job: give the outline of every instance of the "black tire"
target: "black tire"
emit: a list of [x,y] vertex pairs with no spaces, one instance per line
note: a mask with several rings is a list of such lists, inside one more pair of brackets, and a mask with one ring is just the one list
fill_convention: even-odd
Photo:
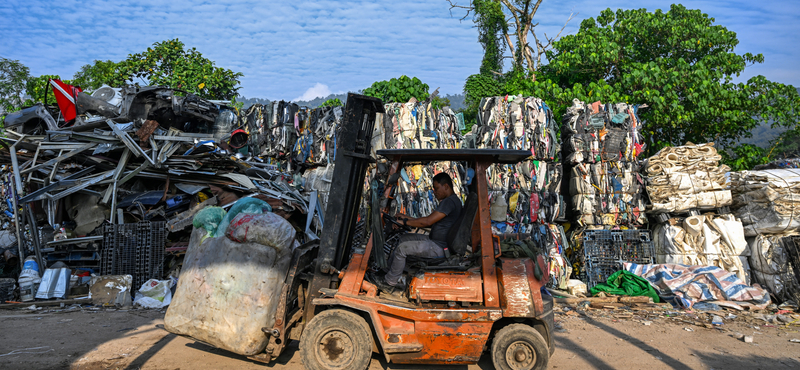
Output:
[[364,319],[354,313],[339,309],[330,309],[322,312],[314,317],[303,331],[299,346],[302,363],[309,370],[363,370],[368,368],[372,355],[372,333]]
[[522,324],[513,324],[503,328],[495,334],[492,345],[492,359],[496,370],[544,370],[548,367],[550,351],[546,342],[539,332],[530,326]]

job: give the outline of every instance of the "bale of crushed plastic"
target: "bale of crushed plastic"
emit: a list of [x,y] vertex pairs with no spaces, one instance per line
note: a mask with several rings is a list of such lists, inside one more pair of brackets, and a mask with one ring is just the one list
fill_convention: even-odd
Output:
[[273,327],[275,318],[275,313],[295,245],[293,227],[283,218],[269,214],[240,214],[234,220],[240,221],[247,216],[250,222],[239,222],[235,229],[242,232],[241,243],[222,236],[203,239],[205,231],[195,228],[192,234],[175,294],[165,316],[165,328],[172,333],[189,336],[198,340],[241,355],[254,355],[263,351],[268,343],[268,337],[261,331],[261,327]]
[[651,212],[656,213],[670,212],[679,213],[687,211],[694,208],[708,210],[731,205],[732,198],[726,173],[731,170],[728,166],[719,164],[721,157],[715,148],[713,143],[697,144],[687,143],[687,145],[663,148],[655,155],[647,159],[645,170],[648,177],[648,184],[646,188],[652,204]]

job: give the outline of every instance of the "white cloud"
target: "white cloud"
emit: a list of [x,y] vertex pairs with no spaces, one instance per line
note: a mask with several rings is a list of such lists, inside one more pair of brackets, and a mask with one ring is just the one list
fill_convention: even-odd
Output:
[[317,82],[314,86],[308,89],[300,96],[292,100],[295,101],[306,101],[318,98],[326,97],[332,93],[328,86]]

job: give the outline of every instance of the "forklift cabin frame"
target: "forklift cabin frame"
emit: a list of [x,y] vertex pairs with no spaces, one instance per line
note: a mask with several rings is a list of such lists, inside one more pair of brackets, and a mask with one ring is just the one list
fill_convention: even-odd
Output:
[[[397,363],[449,364],[470,364],[478,361],[493,330],[497,330],[499,321],[504,318],[531,319],[530,325],[538,330],[553,352],[552,331],[552,299],[544,300],[539,289],[547,282],[536,280],[533,273],[536,261],[525,258],[500,258],[499,243],[495,243],[491,228],[486,168],[495,163],[516,163],[530,157],[530,151],[483,149],[442,149],[420,150],[397,149],[393,150],[380,150],[376,153],[392,161],[388,177],[397,172],[405,162],[466,161],[475,169],[474,183],[479,203],[473,224],[472,239],[473,252],[480,255],[480,288],[483,293],[480,302],[459,306],[447,297],[448,289],[455,290],[469,284],[461,272],[436,271],[425,274],[439,278],[417,280],[421,285],[430,280],[437,282],[437,287],[442,293],[439,299],[432,299],[425,303],[400,302],[377,297],[375,287],[364,279],[369,266],[370,255],[374,247],[371,235],[364,249],[355,249],[347,267],[337,275],[341,278],[339,284],[323,288],[323,297],[307,300],[307,314],[317,311],[323,306],[339,306],[362,312],[374,330],[375,344],[382,349],[387,361]],[[389,197],[391,190],[388,185],[384,196]]]

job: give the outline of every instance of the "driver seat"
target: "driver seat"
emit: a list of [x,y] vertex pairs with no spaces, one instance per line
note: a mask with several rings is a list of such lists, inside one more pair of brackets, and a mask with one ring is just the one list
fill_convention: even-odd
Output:
[[[461,213],[447,234],[448,246],[453,256],[463,256],[471,239],[472,226],[476,217],[478,205],[477,192],[471,192],[467,197],[463,205]],[[452,266],[441,265],[449,260],[445,257],[435,258],[428,258],[413,256],[407,258],[407,266],[413,265],[428,269],[440,270],[447,269],[456,269],[465,270],[467,266],[456,265]]]

